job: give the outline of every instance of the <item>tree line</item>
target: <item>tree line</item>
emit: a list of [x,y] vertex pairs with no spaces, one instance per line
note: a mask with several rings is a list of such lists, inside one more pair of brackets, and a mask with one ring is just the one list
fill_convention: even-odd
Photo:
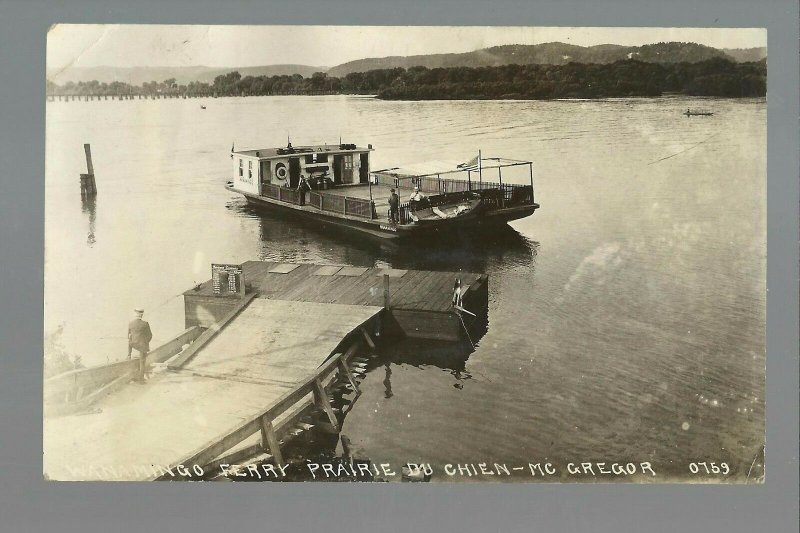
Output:
[[659,96],[665,93],[676,93],[699,96],[740,97],[766,96],[766,62],[736,63],[722,58],[716,58],[700,62],[663,64],[631,60],[624,60],[606,64],[589,64],[571,63],[564,65],[509,65],[494,67],[431,69],[411,67],[378,93],[379,98],[412,100],[423,99],[536,99]]
[[697,96],[750,97],[766,95],[766,61],[736,63],[720,57],[699,62],[653,63],[630,59],[607,64],[568,63],[564,65],[514,64],[491,67],[466,67],[432,68],[422,67],[379,69],[333,77],[318,71],[308,78],[299,75],[243,76],[236,71],[215,77],[213,83],[195,82],[179,85],[174,78],[160,82],[152,81],[136,86],[122,82],[101,83],[95,80],[88,82],[68,82],[60,86],[47,81],[47,94],[76,95],[114,95],[118,94],[248,96],[286,94],[372,94],[384,99],[421,100],[434,99],[536,99],[659,96],[665,93],[678,93]]

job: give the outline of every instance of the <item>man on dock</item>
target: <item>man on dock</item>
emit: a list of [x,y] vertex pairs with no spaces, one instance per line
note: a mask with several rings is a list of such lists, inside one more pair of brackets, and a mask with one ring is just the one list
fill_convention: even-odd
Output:
[[130,360],[133,348],[138,351],[140,358],[136,381],[140,382],[144,382],[146,367],[146,358],[149,351],[149,343],[152,338],[152,335],[149,323],[143,320],[144,309],[138,308],[134,310],[136,317],[130,323],[128,329],[128,357]]
[[390,213],[390,221],[394,224],[399,223],[399,197],[393,187],[390,191],[389,203]]

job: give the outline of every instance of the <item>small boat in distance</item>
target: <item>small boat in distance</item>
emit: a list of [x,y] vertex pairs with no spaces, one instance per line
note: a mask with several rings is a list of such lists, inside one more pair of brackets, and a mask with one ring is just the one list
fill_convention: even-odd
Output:
[[688,108],[683,114],[688,117],[691,116],[710,116],[714,115],[714,112],[708,110],[702,109],[694,109]]
[[205,111],[206,107],[205,105],[201,105],[200,107],[203,111],[204,109]]
[[[500,224],[532,215],[539,206],[534,200],[533,161],[478,156],[465,163],[441,160],[370,171],[371,144],[365,148],[350,144],[294,146],[289,142],[285,148],[272,148],[253,150],[235,150],[232,146],[233,178],[225,185],[229,191],[239,193],[253,206],[307,219],[323,225],[340,227],[387,239],[412,238],[454,231],[473,231],[479,228],[496,228]],[[529,181],[525,184],[504,182],[502,170],[508,167],[527,167],[526,177],[519,176],[516,181]],[[390,218],[389,200],[392,188],[399,195],[399,205],[396,220]],[[483,172],[489,169],[498,181],[485,181]]]

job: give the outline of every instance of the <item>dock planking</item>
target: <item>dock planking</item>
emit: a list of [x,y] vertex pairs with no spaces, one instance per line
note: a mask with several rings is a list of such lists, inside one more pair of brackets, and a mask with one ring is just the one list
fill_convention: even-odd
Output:
[[[343,267],[337,271],[333,270],[339,265],[295,264],[272,262],[249,261],[242,265],[246,282],[252,291],[258,293],[258,298],[307,302],[350,305],[383,306],[383,274],[390,275],[390,306],[394,308],[448,313],[452,311],[452,287],[456,278],[460,278],[464,284],[474,285],[480,282],[482,274],[462,271],[429,271],[373,268]],[[193,289],[184,293],[188,303],[194,297],[214,297],[211,279]],[[315,274],[324,268],[325,275]],[[286,274],[275,271],[289,270]]]
[[[261,299],[257,298],[219,335],[203,347],[201,354],[184,365],[182,370],[232,379],[244,379],[251,381],[294,383],[311,374],[337,347],[347,335],[381,311],[380,307],[341,305],[321,305],[316,303]],[[316,358],[308,354],[319,354]]]

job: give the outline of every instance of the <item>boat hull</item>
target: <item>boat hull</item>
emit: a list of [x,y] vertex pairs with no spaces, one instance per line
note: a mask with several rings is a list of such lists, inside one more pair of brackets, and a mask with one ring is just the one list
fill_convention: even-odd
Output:
[[385,221],[362,219],[355,217],[328,213],[306,206],[298,206],[228,188],[229,191],[243,195],[251,207],[274,213],[279,213],[303,219],[324,226],[333,227],[390,240],[427,238],[466,231],[473,232],[482,228],[488,228],[532,215],[539,205],[533,204],[498,210],[483,211],[480,216],[463,219],[456,218],[444,220],[434,224],[414,224],[392,225]]

